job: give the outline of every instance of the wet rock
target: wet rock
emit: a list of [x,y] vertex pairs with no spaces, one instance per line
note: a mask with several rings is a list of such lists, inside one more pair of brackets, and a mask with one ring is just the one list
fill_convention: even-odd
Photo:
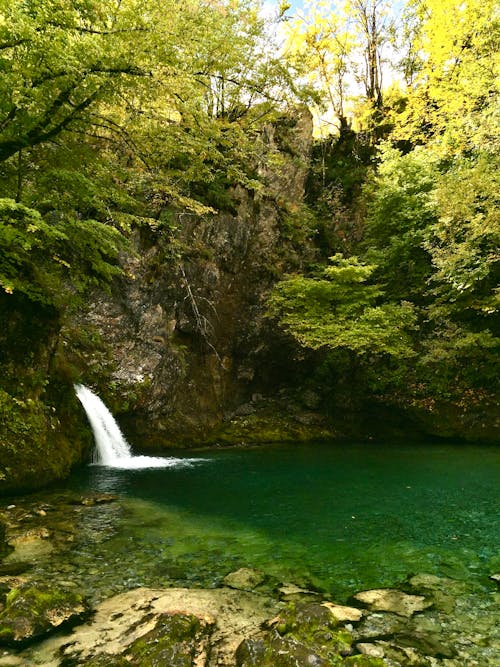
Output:
[[383,647],[379,645],[370,643],[356,643],[356,649],[363,655],[370,657],[383,658],[385,654]]
[[291,638],[274,637],[268,641],[247,639],[242,642],[236,652],[236,667],[295,667],[302,665],[309,667],[329,667],[332,663],[317,654],[307,646],[300,642]]
[[118,497],[112,494],[103,493],[101,494],[94,494],[82,497],[77,503],[86,506],[95,506],[93,505],[108,503],[116,501]]
[[81,620],[88,615],[89,609],[83,597],[74,591],[28,584],[19,588],[12,589],[7,595],[4,609],[0,614],[0,643],[6,645],[21,645],[43,636],[65,625],[71,624]]
[[49,539],[50,535],[50,531],[44,527],[30,529],[23,533],[9,538],[8,543],[14,550],[5,558],[4,562],[8,563],[13,562],[34,562],[41,558],[47,557],[54,549],[53,545]]
[[433,664],[432,659],[425,656],[420,653],[414,648],[401,646],[388,642],[379,642],[385,653],[385,658],[393,662],[392,664],[400,665],[403,667],[431,667]]
[[451,658],[456,655],[456,651],[445,643],[439,638],[429,634],[424,634],[413,631],[410,633],[401,633],[396,636],[396,643],[400,646],[414,648],[420,653],[426,656],[431,656],[439,658]]
[[415,595],[409,595],[395,589],[375,589],[361,592],[354,595],[354,599],[364,604],[373,610],[377,610],[391,612],[404,617],[411,617],[414,613],[422,611],[432,606],[432,602],[428,600],[423,596]]
[[456,596],[463,594],[468,590],[468,583],[447,578],[424,573],[411,577],[408,581],[411,590],[422,594],[432,600],[433,606],[446,614],[453,614],[456,604]]
[[440,577],[430,574],[422,573],[409,578],[408,583],[412,589],[426,595],[431,591],[435,592],[436,591],[444,592],[448,594],[459,595],[468,591],[470,586],[466,581],[460,581],[446,577]]
[[329,602],[323,602],[322,606],[326,607],[338,621],[343,623],[348,622],[356,622],[360,621],[363,615],[363,612],[357,608],[339,605]]
[[[204,661],[189,663],[193,645],[197,647],[194,651],[210,651],[210,664],[234,667],[234,653],[246,636],[257,635],[263,622],[277,611],[277,605],[257,594],[227,588],[219,589],[192,589],[176,588],[161,590],[140,588],[113,597],[98,605],[91,622],[87,625],[75,628],[71,636],[60,638],[41,651],[48,664],[55,655],[62,654],[62,664],[93,666],[106,666],[130,664],[167,666],[206,665]],[[154,663],[146,645],[157,641],[164,645],[165,651],[172,651],[169,658]],[[180,644],[177,648],[180,662],[176,664],[173,646],[176,642]],[[143,662],[133,662],[139,655],[144,655]]]
[[246,591],[251,591],[253,590],[265,581],[266,577],[263,572],[249,568],[240,568],[240,569],[227,575],[224,579],[224,584],[229,587],[234,589]]
[[20,575],[28,570],[33,566],[32,563],[20,561],[16,562],[12,562],[4,563],[0,564],[0,577],[7,577]]
[[353,632],[355,639],[360,640],[368,640],[383,637],[385,638],[391,636],[404,629],[405,625],[405,621],[398,615],[390,613],[376,613],[368,615],[358,627]]
[[288,583],[284,583],[278,590],[281,600],[286,601],[309,600],[322,597],[317,592],[302,588],[294,584]]

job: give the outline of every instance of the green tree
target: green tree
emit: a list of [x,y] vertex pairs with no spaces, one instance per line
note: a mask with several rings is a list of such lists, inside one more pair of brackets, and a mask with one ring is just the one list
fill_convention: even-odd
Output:
[[411,76],[406,109],[400,118],[398,136],[417,142],[427,142],[432,139],[444,154],[477,150],[496,152],[500,135],[498,102],[500,73],[500,58],[498,46],[500,38],[500,18],[495,0],[464,0],[416,0],[409,5],[412,10],[407,15],[407,33],[412,42],[409,49],[411,56]]
[[356,258],[346,258],[338,254],[330,258],[330,263],[318,277],[292,276],[280,282],[274,289],[269,302],[270,313],[278,318],[280,323],[302,346],[312,349],[344,349],[361,356],[386,355],[397,358],[411,357],[413,353],[408,333],[414,325],[414,315],[411,303],[384,302],[382,288],[370,280],[376,266],[365,264]]
[[437,221],[436,201],[433,193],[436,181],[439,176],[439,160],[430,149],[418,148],[405,155],[388,143],[380,146],[377,170],[367,181],[364,188],[364,197],[366,204],[366,216],[363,242],[367,259],[377,265],[376,275],[385,287],[389,297],[409,299],[416,303],[424,303],[427,291],[427,283],[432,271],[431,258],[424,245],[430,226]]

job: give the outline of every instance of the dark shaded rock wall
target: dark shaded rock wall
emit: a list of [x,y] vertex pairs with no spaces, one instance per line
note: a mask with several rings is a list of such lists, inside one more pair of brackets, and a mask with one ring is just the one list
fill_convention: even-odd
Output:
[[[299,438],[328,432],[324,424],[305,423],[292,415],[277,419],[273,395],[287,384],[285,365],[280,362],[286,342],[277,338],[265,317],[265,301],[271,286],[282,274],[301,262],[285,221],[300,214],[312,137],[312,119],[306,111],[293,120],[285,119],[265,129],[264,137],[275,168],[260,168],[264,189],[255,193],[237,187],[231,193],[235,211],[202,217],[177,211],[175,227],[138,231],[134,237],[135,253],[123,257],[124,278],[116,284],[112,294],[98,293],[86,314],[82,315],[71,326],[96,331],[102,343],[100,349],[86,356],[81,381],[94,387],[117,415],[132,441],[147,449],[208,443],[216,441],[280,440],[287,437]],[[249,439],[239,427],[247,416],[252,416],[252,435]],[[300,254],[307,258],[307,248],[303,247]]]

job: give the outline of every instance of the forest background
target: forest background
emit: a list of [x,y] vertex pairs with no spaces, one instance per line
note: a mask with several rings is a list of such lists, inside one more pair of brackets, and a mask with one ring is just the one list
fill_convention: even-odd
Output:
[[[443,402],[467,411],[475,406],[494,406],[498,392],[498,344],[499,130],[500,16],[494,0],[411,0],[403,5],[377,0],[308,3],[294,15],[285,1],[272,13],[250,0],[0,0],[0,309],[3,325],[1,404],[4,416],[12,420],[13,410],[42,395],[48,378],[34,366],[20,378],[19,363],[30,367],[29,343],[14,350],[10,342],[21,321],[39,336],[59,326],[69,312],[83,308],[91,290],[120,276],[119,253],[128,247],[133,230],[146,228],[169,239],[182,220],[181,210],[206,218],[232,207],[231,193],[237,186],[251,193],[266,193],[265,165],[280,159],[265,148],[265,128],[285,115],[292,117],[307,105],[315,117],[316,128],[304,204],[287,211],[288,236],[295,247],[314,246],[314,255],[306,253],[292,273],[277,275],[268,302],[268,318],[300,348],[315,359],[315,377],[324,386],[350,381],[362,392],[393,405],[432,407]],[[172,262],[181,251],[172,239]]]

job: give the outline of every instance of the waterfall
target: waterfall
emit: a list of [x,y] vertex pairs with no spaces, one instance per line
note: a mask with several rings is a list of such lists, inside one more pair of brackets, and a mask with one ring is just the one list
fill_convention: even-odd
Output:
[[76,394],[86,413],[94,436],[96,448],[93,462],[100,465],[116,468],[124,468],[133,469],[137,468],[168,467],[176,465],[188,465],[197,459],[181,459],[169,457],[134,456],[128,443],[121,432],[119,427],[113,416],[101,399],[89,389],[82,384],[74,385]]

